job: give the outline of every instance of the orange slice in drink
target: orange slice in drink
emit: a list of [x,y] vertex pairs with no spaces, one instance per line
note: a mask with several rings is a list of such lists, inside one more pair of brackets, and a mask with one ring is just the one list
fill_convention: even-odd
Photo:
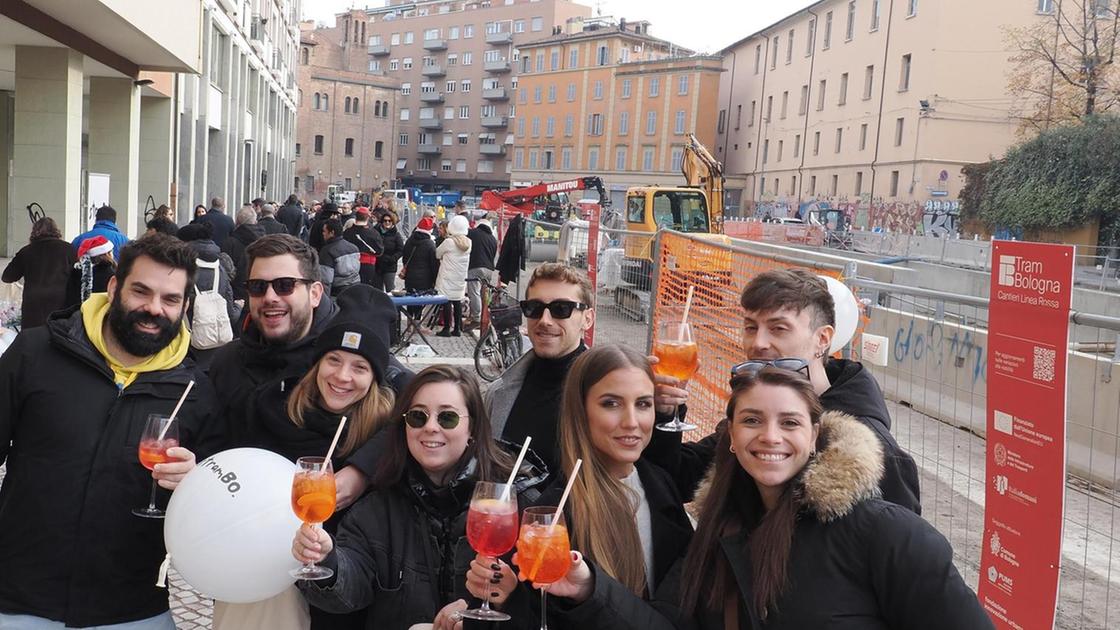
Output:
[[305,522],[319,523],[324,521],[331,516],[335,507],[335,496],[324,493],[309,493],[301,496],[297,499],[296,503],[300,510],[301,514],[297,515]]

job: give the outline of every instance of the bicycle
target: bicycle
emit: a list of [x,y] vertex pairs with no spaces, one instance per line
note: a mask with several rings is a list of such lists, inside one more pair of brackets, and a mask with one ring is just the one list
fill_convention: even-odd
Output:
[[522,317],[520,306],[505,289],[493,285],[485,280],[479,279],[482,284],[483,317],[474,353],[474,361],[477,373],[485,382],[494,382],[507,369],[523,355],[523,344],[520,328]]

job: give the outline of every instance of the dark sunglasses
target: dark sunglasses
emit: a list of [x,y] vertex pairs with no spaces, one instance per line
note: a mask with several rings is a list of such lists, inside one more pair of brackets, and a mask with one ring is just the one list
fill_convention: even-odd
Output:
[[[407,425],[413,428],[420,429],[427,425],[430,415],[429,413],[420,409],[411,409],[404,413],[403,417]],[[451,410],[444,410],[436,413],[436,421],[441,428],[449,430],[456,428],[462,418],[467,416],[460,416],[458,412]]]
[[545,310],[547,309],[553,319],[569,319],[575,310],[581,311],[586,310],[591,307],[585,303],[568,300],[557,300],[547,303],[540,300],[520,300],[520,307],[525,317],[532,319],[538,319],[542,317]]
[[245,286],[249,295],[253,297],[263,297],[267,292],[270,285],[274,292],[279,296],[287,296],[292,294],[298,284],[310,284],[314,282],[313,280],[291,277],[283,277],[270,280],[256,279],[251,279],[245,282]]
[[799,358],[779,358],[772,360],[750,360],[737,364],[731,368],[731,379],[733,380],[737,377],[748,376],[752,376],[756,374],[765,367],[772,367],[800,373],[809,379],[809,365],[807,361]]

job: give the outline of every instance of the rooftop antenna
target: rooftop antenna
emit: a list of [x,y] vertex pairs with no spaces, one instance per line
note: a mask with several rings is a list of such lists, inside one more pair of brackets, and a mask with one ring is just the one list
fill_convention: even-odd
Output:
[[596,5],[596,13],[597,17],[602,17],[603,13],[602,10],[603,0],[596,0],[595,7]]

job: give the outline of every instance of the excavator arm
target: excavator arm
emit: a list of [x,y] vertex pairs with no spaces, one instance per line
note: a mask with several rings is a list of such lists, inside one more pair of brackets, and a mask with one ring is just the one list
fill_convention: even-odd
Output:
[[537,184],[533,186],[505,191],[484,191],[479,204],[480,208],[493,212],[531,214],[538,209],[538,200],[550,194],[563,193],[576,190],[593,189],[598,193],[600,205],[604,207],[610,204],[601,177],[589,176],[570,180]]
[[712,156],[703,144],[698,141],[694,134],[688,134],[688,142],[684,148],[684,156],[681,163],[681,169],[688,186],[702,189],[708,201],[712,233],[723,233],[724,197],[724,180],[722,164]]

